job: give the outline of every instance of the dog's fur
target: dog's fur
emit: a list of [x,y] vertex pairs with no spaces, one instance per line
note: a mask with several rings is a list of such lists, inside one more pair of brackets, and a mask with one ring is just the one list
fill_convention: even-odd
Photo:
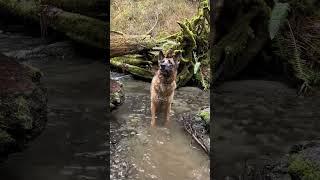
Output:
[[[151,126],[155,128],[156,124],[156,115],[163,113],[165,120],[165,126],[169,126],[171,105],[173,100],[174,94],[176,87],[176,81],[177,71],[179,63],[181,56],[181,52],[174,55],[172,51],[169,51],[166,56],[160,51],[158,60],[159,68],[152,80],[150,91],[151,91]],[[159,115],[157,117],[159,120]]]

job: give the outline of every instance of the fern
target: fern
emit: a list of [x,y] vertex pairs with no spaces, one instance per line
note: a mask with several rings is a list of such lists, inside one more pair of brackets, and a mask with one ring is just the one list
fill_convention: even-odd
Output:
[[271,16],[269,22],[269,34],[271,39],[274,39],[275,35],[276,36],[287,17],[290,8],[288,3],[282,3],[276,2],[274,7],[271,13]]

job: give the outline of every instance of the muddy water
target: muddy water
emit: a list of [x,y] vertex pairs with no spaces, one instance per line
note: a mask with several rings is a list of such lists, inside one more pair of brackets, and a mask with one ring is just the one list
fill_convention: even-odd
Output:
[[[197,111],[204,106],[208,106],[209,102],[208,93],[205,93],[198,89],[189,87],[177,89],[173,104],[171,117],[172,121],[170,128],[158,127],[154,129],[150,129],[150,100],[149,93],[150,83],[143,82],[134,80],[130,78],[122,79],[125,88],[126,98],[125,104],[113,113],[116,118],[117,126],[114,121],[111,125],[111,138],[115,141],[111,153],[111,179],[141,179],[178,180],[196,179],[203,180],[209,179],[209,158],[191,139],[181,128],[176,120],[184,113],[193,112]],[[121,170],[121,164],[125,163],[127,167]],[[120,134],[119,141],[115,140]]]
[[[105,71],[102,59],[101,60],[79,57],[57,57],[55,53],[49,56],[45,55],[28,57],[24,62],[40,69],[44,75],[42,81],[48,90],[48,121],[47,126],[43,133],[32,142],[29,145],[23,152],[10,155],[8,160],[0,166],[1,179],[8,180],[54,180],[105,179],[106,174],[105,169],[105,158],[108,152],[105,140],[106,125],[105,116]],[[18,51],[10,54],[15,54],[22,50],[31,50],[42,45],[40,39],[20,34],[0,34],[0,51],[5,53]]]

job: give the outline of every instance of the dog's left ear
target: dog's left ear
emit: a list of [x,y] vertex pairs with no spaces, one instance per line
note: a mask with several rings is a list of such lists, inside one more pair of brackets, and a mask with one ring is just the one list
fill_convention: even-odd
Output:
[[165,58],[164,54],[161,50],[159,53],[158,60],[160,61]]
[[174,60],[176,64],[177,68],[179,66],[180,62],[180,61],[182,58],[182,53],[181,52],[177,52],[174,56]]

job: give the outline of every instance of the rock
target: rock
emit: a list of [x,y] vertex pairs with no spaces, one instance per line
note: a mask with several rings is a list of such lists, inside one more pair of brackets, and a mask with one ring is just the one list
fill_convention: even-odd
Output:
[[40,82],[41,74],[39,70],[19,63],[13,59],[1,54],[0,55],[0,160],[4,160],[8,154],[23,150],[27,143],[41,133],[45,127],[47,119],[47,98],[46,91],[42,86]]
[[320,141],[308,141],[310,142],[305,142],[297,145],[293,145],[289,153],[290,154],[285,155],[277,160],[270,160],[264,167],[263,172],[265,172],[263,175],[264,179],[275,180],[313,180],[320,179]]
[[111,110],[113,110],[118,106],[124,103],[125,97],[124,93],[123,86],[119,81],[113,80],[111,78],[110,83],[110,106]]

